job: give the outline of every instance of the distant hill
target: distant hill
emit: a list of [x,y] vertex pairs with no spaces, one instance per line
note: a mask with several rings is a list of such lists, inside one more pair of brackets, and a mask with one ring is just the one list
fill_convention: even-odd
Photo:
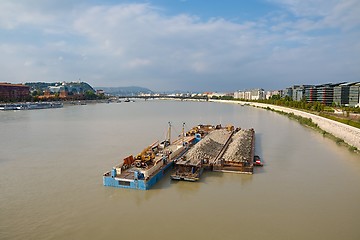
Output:
[[140,87],[134,86],[131,86],[127,87],[97,87],[94,89],[98,90],[100,89],[105,91],[105,93],[113,95],[121,95],[126,96],[137,95],[141,93],[149,94],[153,93],[153,91],[147,88]]
[[28,82],[30,83],[25,83],[25,85],[29,86],[34,90],[38,90],[43,91],[49,88],[50,87],[60,86],[64,86],[69,92],[86,92],[88,91],[95,92],[95,91],[88,83],[84,82],[54,82],[50,83],[42,82]]

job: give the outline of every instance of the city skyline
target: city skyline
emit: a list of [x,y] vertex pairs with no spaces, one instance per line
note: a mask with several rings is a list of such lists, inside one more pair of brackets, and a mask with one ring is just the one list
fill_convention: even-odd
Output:
[[1,1],[0,29],[1,69],[2,75],[0,82],[75,81],[80,78],[94,86],[114,87],[123,86],[142,86],[157,91],[174,90],[203,91],[226,91],[251,88],[278,89],[297,84],[316,84],[360,81],[360,71],[358,67],[360,60],[360,3],[354,0],[334,1],[321,1],[261,0],[248,2],[238,1],[208,1],[192,0],[167,1],[163,0],[133,1],[46,1]]

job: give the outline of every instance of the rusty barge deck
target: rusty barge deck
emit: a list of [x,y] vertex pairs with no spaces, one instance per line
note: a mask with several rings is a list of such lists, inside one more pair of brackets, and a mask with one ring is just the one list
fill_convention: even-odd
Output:
[[253,174],[255,146],[255,133],[254,129],[245,129],[235,128],[232,126],[225,127],[218,127],[210,132],[196,145],[191,149],[181,158],[175,163],[175,169],[170,178],[174,180],[195,181],[199,180],[204,170],[207,170],[217,172],[226,172],[248,174]]

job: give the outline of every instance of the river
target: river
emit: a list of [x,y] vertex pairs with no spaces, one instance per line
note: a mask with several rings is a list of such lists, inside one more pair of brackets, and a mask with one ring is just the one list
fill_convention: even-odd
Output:
[[[92,104],[77,106],[68,106],[58,109],[0,112],[0,239],[147,239],[277,239],[360,239],[360,157],[354,153],[293,120],[273,112],[251,107],[220,103],[141,100],[128,103]],[[253,175],[206,172],[198,183],[172,182],[167,175],[150,191],[119,189],[102,186],[102,174],[130,154],[135,154],[151,143],[164,138],[169,120],[173,125],[173,136],[180,134],[182,121],[189,128],[200,123],[219,124],[232,124],[244,128],[254,128],[256,132],[256,152],[265,162],[265,167],[256,169]]]

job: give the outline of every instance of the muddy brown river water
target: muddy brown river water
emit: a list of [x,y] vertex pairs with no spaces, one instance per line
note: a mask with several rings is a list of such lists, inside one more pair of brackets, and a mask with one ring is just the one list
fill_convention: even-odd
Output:
[[[334,142],[286,117],[266,110],[221,103],[139,100],[128,103],[92,104],[81,106],[66,106],[60,109],[0,112],[0,239],[148,239],[268,239],[328,239],[360,239],[360,157]],[[172,122],[174,136],[181,133],[181,123],[185,122],[188,128],[201,123],[206,124],[230,123],[243,128],[254,128],[256,132],[256,152],[265,162],[265,167],[256,169],[254,175],[247,175],[209,172],[203,174],[201,181],[195,183],[171,181],[168,175],[149,191],[119,189],[102,186],[102,174],[130,154],[135,154],[154,141],[165,137],[168,121]]]

